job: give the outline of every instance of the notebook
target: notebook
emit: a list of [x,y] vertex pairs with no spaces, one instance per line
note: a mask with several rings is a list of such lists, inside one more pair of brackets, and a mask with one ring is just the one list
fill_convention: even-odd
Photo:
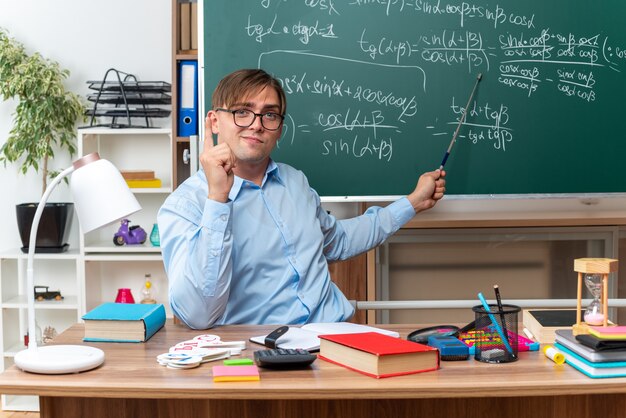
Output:
[[569,350],[565,347],[558,343],[555,343],[555,348],[559,351],[564,354],[567,363],[582,373],[592,378],[626,377],[626,361],[614,362],[594,363],[589,361]]
[[[289,327],[289,330],[277,340],[277,348],[290,349],[303,349],[309,351],[318,351],[320,347],[319,335],[330,334],[348,334],[355,333],[376,332],[398,338],[400,333],[383,329],[364,325],[345,322],[338,322],[336,323],[312,323],[304,325],[300,327]],[[251,337],[249,340],[258,344],[265,345],[265,339],[266,335]]]
[[584,345],[577,341],[571,329],[555,330],[555,341],[578,355],[591,362],[595,363],[617,361],[626,361],[626,350],[610,350],[596,351],[591,348]]

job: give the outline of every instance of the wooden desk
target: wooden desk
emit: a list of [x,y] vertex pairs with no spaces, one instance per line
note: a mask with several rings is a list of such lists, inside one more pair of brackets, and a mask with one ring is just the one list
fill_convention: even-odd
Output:
[[[312,369],[300,371],[277,371],[261,370],[261,382],[213,383],[211,375],[211,362],[194,369],[182,370],[169,369],[157,364],[155,357],[177,342],[183,341],[201,333],[169,323],[146,344],[92,344],[106,351],[106,361],[99,369],[79,374],[54,376],[29,374],[12,367],[0,375],[0,392],[8,394],[36,394],[40,396],[41,418],[54,417],[124,418],[193,417],[239,418],[256,417],[390,417],[454,417],[465,416],[481,418],[496,417],[622,417],[626,408],[626,379],[589,379],[567,365],[557,366],[538,352],[520,354],[520,360],[512,364],[492,365],[471,360],[460,362],[443,362],[440,371],[383,379],[374,379],[320,360],[315,361]],[[238,340],[272,331],[272,326],[229,326],[209,330],[227,340]],[[75,325],[56,339],[56,343],[80,343],[83,333],[83,325]],[[389,326],[405,336],[416,326]],[[259,346],[249,342],[244,355],[250,357]]]

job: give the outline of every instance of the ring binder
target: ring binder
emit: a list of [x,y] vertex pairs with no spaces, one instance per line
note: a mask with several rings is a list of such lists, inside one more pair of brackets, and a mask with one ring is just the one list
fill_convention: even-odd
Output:
[[187,137],[198,134],[198,100],[197,77],[197,61],[191,60],[187,60],[179,62],[179,85],[178,136],[183,137]]

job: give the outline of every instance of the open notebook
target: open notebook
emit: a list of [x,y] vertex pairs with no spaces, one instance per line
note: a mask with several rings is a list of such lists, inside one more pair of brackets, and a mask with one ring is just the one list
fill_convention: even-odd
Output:
[[[277,347],[285,349],[304,349],[310,351],[318,351],[320,346],[320,341],[317,335],[332,334],[348,334],[353,333],[376,332],[394,337],[399,337],[399,333],[397,332],[369,326],[345,322],[338,322],[336,323],[312,323],[304,325],[301,327],[290,326],[288,331],[277,340]],[[266,335],[251,337],[250,341],[259,344],[264,345]]]

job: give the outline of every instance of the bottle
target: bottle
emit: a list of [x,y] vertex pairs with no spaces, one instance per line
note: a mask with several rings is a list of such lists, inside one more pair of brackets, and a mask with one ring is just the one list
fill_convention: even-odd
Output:
[[147,273],[149,274],[145,274],[144,283],[144,285],[141,291],[142,295],[142,299],[139,303],[146,304],[157,304],[156,300],[152,297],[152,283],[151,274]]
[[150,241],[152,245],[152,246],[159,247],[160,245],[160,239],[158,225],[157,223],[154,223],[150,235]]
[[119,288],[118,291],[117,296],[115,300],[116,303],[131,303],[131,304],[135,303],[132,293],[130,288]]

